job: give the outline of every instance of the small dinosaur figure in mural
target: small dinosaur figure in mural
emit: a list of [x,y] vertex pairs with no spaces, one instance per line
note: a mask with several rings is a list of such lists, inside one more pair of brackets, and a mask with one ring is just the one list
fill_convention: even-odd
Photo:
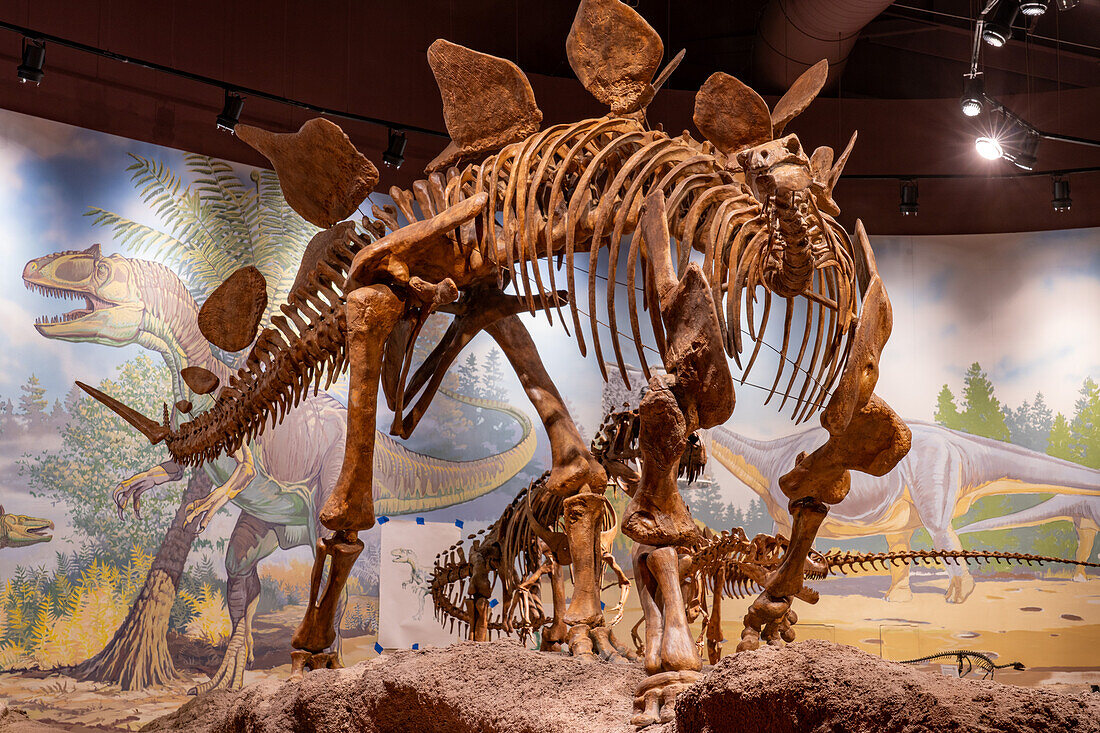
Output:
[[[1077,561],[1088,561],[1098,529],[1099,513],[1087,504],[1100,496],[1100,471],[996,440],[964,433],[921,420],[906,420],[912,432],[912,449],[891,472],[881,477],[855,472],[848,497],[825,518],[818,532],[822,539],[850,539],[883,533],[891,552],[908,552],[913,532],[926,528],[935,547],[950,550],[961,550],[960,532],[978,531],[1063,518],[1073,520],[1078,537]],[[801,452],[812,449],[825,434],[819,428],[772,440],[753,440],[721,426],[707,431],[706,440],[709,454],[762,498],[780,534],[790,534],[791,526],[779,479]],[[951,523],[982,497],[1021,494],[1055,493],[1055,499],[1003,523],[995,519],[956,529]],[[976,584],[965,565],[946,564],[945,569],[950,579],[946,597],[948,603],[963,603],[972,593]],[[891,585],[886,597],[890,601],[909,601],[912,597],[907,566],[891,567]],[[1084,565],[1078,565],[1079,579],[1084,579]]]
[[396,563],[404,563],[410,566],[410,575],[409,580],[402,582],[402,589],[412,588],[418,595],[418,612],[413,616],[413,620],[419,621],[422,616],[425,604],[425,600],[430,594],[428,578],[419,566],[416,553],[411,548],[396,548],[391,551],[391,562]]
[[[314,547],[323,531],[316,517],[335,485],[343,457],[347,409],[329,394],[306,394],[280,425],[242,444],[233,454],[203,465],[217,488],[190,507],[190,519],[198,518],[201,532],[227,502],[242,509],[226,546],[227,602],[233,629],[221,666],[212,679],[195,687],[197,694],[219,688],[238,689],[243,683],[244,670],[253,661],[251,628],[260,595],[259,562],[277,550],[303,546]],[[45,338],[118,347],[137,344],[161,354],[172,374],[175,399],[191,402],[194,415],[212,403],[207,395],[194,394],[179,374],[184,367],[200,366],[227,382],[232,368],[216,356],[198,328],[198,307],[183,281],[167,267],[152,261],[102,253],[98,244],[84,250],[59,252],[37,258],[24,265],[24,285],[48,297],[82,299],[85,306],[53,319],[39,319],[36,328]],[[374,492],[379,512],[395,515],[427,511],[473,499],[497,488],[524,467],[534,453],[536,438],[527,415],[503,403],[449,395],[475,407],[503,412],[519,422],[522,434],[511,448],[479,460],[448,461],[412,452],[386,434],[377,434]],[[142,493],[183,476],[183,467],[170,461],[123,480],[113,494],[121,519],[124,508],[132,504],[139,517]],[[339,653],[339,635],[333,645]]]
[[980,652],[967,650],[953,650],[907,660],[898,660],[903,664],[916,664],[934,662],[941,660],[956,660],[958,667],[959,677],[965,677],[973,670],[975,666],[984,671],[982,679],[992,679],[996,669],[1010,668],[1020,671],[1026,669],[1025,665],[1019,661],[1002,664],[996,664],[988,654]]
[[11,547],[24,547],[53,540],[51,535],[46,530],[53,530],[55,526],[53,521],[24,515],[9,514],[5,512],[4,507],[0,504],[0,549]]

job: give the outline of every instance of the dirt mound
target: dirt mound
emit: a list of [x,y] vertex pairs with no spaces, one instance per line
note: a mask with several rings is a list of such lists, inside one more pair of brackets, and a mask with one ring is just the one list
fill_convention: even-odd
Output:
[[[397,652],[344,669],[312,672],[301,682],[262,681],[236,693],[216,693],[191,701],[176,712],[146,725],[145,731],[204,733],[310,731],[362,731],[366,733],[631,733],[632,693],[645,675],[640,665],[620,666],[525,650],[511,641],[464,643],[445,648]],[[974,731],[1054,733],[1100,731],[1100,694],[1070,695],[979,680],[950,678],[883,660],[847,646],[820,641],[809,641],[727,657],[676,700],[677,723],[647,728],[643,733],[796,733],[836,733]]]
[[283,731],[362,731],[366,733],[466,733],[502,732],[515,733],[634,733],[629,723],[634,689],[645,675],[639,665],[621,666],[598,662],[585,663],[562,655],[527,651],[511,641],[484,643],[465,642],[445,648],[397,652],[344,669],[312,671],[301,682],[261,682],[234,693],[214,693],[187,703],[180,710],[150,723],[141,730],[202,732],[257,731],[276,733]]
[[682,733],[722,733],[730,731],[761,733],[832,733],[958,731],[1021,732],[1041,731],[1045,733],[1100,731],[1100,694],[1068,695],[1046,690],[1016,687],[991,681],[953,678],[926,673],[907,665],[888,662],[851,647],[815,640],[726,657],[701,680],[678,697],[676,704],[678,730]]

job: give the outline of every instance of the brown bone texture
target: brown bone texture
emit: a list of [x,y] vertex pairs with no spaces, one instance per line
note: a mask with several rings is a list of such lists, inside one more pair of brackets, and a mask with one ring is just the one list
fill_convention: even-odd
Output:
[[235,135],[271,160],[287,203],[302,217],[318,227],[327,228],[349,217],[378,183],[379,175],[374,165],[358,151],[340,128],[326,119],[316,118],[308,121],[295,133],[272,133],[249,125],[237,124]]
[[771,114],[771,120],[773,127],[773,138],[781,137],[786,126],[791,120],[807,108],[816,97],[823,87],[828,77],[828,63],[827,59],[822,59],[804,72],[791,86],[778,102]]
[[734,77],[723,72],[714,72],[696,94],[693,121],[705,138],[721,151],[729,155],[743,149],[765,143],[773,138],[771,115],[765,102],[757,93]]
[[231,352],[241,351],[252,343],[268,303],[266,280],[257,268],[250,265],[237,270],[211,293],[200,309],[198,317],[198,327],[205,338],[220,349]]
[[374,523],[373,498],[373,452],[376,430],[377,398],[383,347],[390,332],[403,314],[404,304],[391,289],[383,285],[361,287],[348,295],[347,306],[347,349],[350,371],[347,439],[343,466],[335,488],[323,507],[319,517],[322,524],[329,529],[354,531],[369,529]]
[[535,101],[534,94],[526,75],[511,61],[475,51],[439,38],[428,48],[428,60],[442,96],[444,119],[453,143],[446,154],[429,166],[429,171],[449,166],[459,159],[481,155],[525,138],[538,130],[542,120],[542,114]]
[[212,372],[202,367],[196,366],[189,366],[181,370],[180,374],[188,388],[196,394],[208,394],[214,391],[218,387],[219,381],[218,377]]
[[293,291],[308,287],[310,279],[317,273],[323,262],[330,262],[336,257],[335,253],[338,248],[345,248],[348,241],[355,232],[355,224],[349,221],[341,223],[317,233],[307,245],[303,253],[299,268],[291,289]]
[[[717,75],[701,88],[695,118],[709,143],[648,127],[639,112],[649,100],[662,49],[659,39],[634,11],[617,0],[583,0],[566,44],[571,64],[585,87],[611,107],[613,114],[537,130],[534,102],[523,76],[505,62],[439,41],[431,53],[453,139],[450,160],[484,148],[486,157],[431,174],[407,190],[391,189],[395,208],[378,214],[392,233],[368,244],[346,229],[319,240],[282,315],[260,334],[244,365],[219,394],[218,405],[173,431],[134,414],[119,412],[154,439],[163,434],[176,461],[195,464],[231,450],[281,418],[310,386],[352,364],[352,386],[344,472],[322,519],[329,528],[351,533],[372,523],[370,469],[379,382],[395,407],[395,429],[408,434],[461,347],[482,328],[498,339],[548,430],[554,464],[542,493],[577,510],[567,550],[572,562],[597,552],[593,500],[576,497],[603,491],[607,475],[584,446],[516,313],[521,299],[530,313],[567,310],[583,354],[588,342],[606,376],[598,315],[605,312],[616,363],[627,378],[619,334],[629,329],[643,372],[653,388],[640,409],[642,475],[623,520],[624,533],[658,546],[702,543],[674,481],[693,430],[726,421],[735,406],[726,352],[740,361],[744,338],[755,344],[741,375],[745,380],[764,341],[763,327],[785,308],[783,351],[771,390],[800,422],[825,408],[828,444],[801,459],[781,485],[792,499],[793,531],[781,565],[743,576],[767,588],[751,609],[745,644],[793,638],[791,598],[812,598],[801,586],[814,535],[829,506],[847,493],[849,469],[885,472],[907,449],[907,430],[873,391],[882,346],[889,333],[889,308],[863,239],[852,240],[833,218],[828,196],[848,154],[807,157],[795,135],[771,139],[815,94],[818,69],[799,81],[772,115],[761,99],[733,77]],[[289,136],[238,126],[238,135],[272,159],[290,205],[314,223],[327,228],[349,214],[377,180],[377,173],[333,124],[317,119]],[[432,309],[457,315],[442,344],[407,381],[420,327]],[[682,659],[661,659],[667,670],[638,691],[648,715],[685,681]],[[667,375],[649,374],[639,319],[647,312]],[[630,321],[616,320],[616,289],[603,285],[622,278],[643,287],[625,289]],[[579,622],[557,638],[586,648],[602,637]],[[496,299],[506,317],[489,324],[465,309]],[[480,634],[493,630],[476,598],[464,613]],[[587,276],[587,294],[577,294],[576,273],[596,272],[602,256],[608,264],[606,281]],[[563,263],[566,296],[559,296],[555,269],[540,266],[555,259]],[[687,611],[665,608],[662,623],[667,633]],[[671,589],[675,556],[658,573]],[[736,172],[730,153],[753,164]],[[797,317],[789,306],[797,297],[807,301]],[[421,387],[427,396],[402,415]],[[580,313],[589,321],[591,340],[584,338]]]
[[572,69],[586,89],[616,114],[633,113],[649,104],[655,92],[651,83],[662,59],[664,51],[660,37],[637,12],[618,0],[582,0],[566,41],[566,51]]

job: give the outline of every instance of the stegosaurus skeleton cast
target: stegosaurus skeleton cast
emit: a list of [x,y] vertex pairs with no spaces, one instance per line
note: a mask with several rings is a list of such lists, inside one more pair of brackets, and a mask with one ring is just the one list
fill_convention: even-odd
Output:
[[[793,534],[783,560],[748,613],[741,648],[792,637],[790,603],[802,588],[804,560],[826,511],[847,494],[850,469],[884,474],[908,451],[909,430],[874,392],[880,354],[892,327],[889,301],[861,225],[851,240],[836,223],[832,192],[846,158],[821,147],[810,156],[783,127],[812,101],[827,77],[824,61],[810,69],[772,109],[736,78],[717,72],[699,89],[694,119],[706,142],[648,127],[644,109],[672,68],[653,81],[664,53],[659,36],[636,12],[617,0],[582,0],[566,44],[570,62],[584,86],[613,110],[608,117],[539,129],[542,117],[528,81],[514,64],[439,40],[427,55],[440,90],[451,144],[411,189],[390,191],[400,211],[373,211],[391,233],[367,243],[341,224],[379,180],[377,172],[333,123],[311,120],[297,133],[282,136],[238,124],[237,135],[272,160],[289,204],[324,231],[310,244],[286,317],[261,335],[243,371],[224,388],[208,419],[171,430],[116,404],[111,405],[185,463],[208,459],[280,416],[312,380],[350,365],[348,432],[342,473],[320,519],[335,535],[319,547],[308,609],[293,642],[295,670],[333,663],[320,652],[330,643],[337,596],[362,545],[356,533],[372,526],[372,457],[379,385],[395,418],[390,432],[406,437],[414,429],[460,350],[482,329],[499,342],[549,434],[553,464],[545,489],[562,500],[562,540],[554,549],[558,561],[571,563],[576,587],[564,617],[571,651],[582,654],[605,642],[599,596],[597,539],[606,474],[584,444],[517,313],[558,310],[567,300],[579,345],[585,349],[574,287],[578,253],[588,253],[586,272],[593,274],[606,248],[609,280],[614,283],[625,236],[628,286],[639,281],[664,373],[651,375],[641,355],[649,389],[639,411],[642,476],[621,521],[624,534],[650,547],[645,564],[665,606],[646,618],[660,625],[661,650],[645,659],[651,677],[638,691],[636,723],[645,726],[700,668],[680,602],[677,550],[703,541],[676,487],[677,466],[692,432],[727,421],[734,407],[734,387],[726,357],[742,353],[742,300],[755,363],[774,296],[786,301],[783,353],[799,342],[783,401],[794,395],[796,420],[819,411],[830,438],[799,461],[781,483],[791,502]],[[438,310],[456,316],[445,337],[414,372],[412,350],[426,317]],[[625,374],[612,286],[606,295],[615,359]],[[589,277],[588,307],[594,350],[599,354],[596,277]],[[559,258],[566,268],[567,290],[558,293],[552,266],[543,283],[541,269]],[[632,339],[642,348],[636,291],[628,287]],[[801,340],[793,326],[796,298],[806,303]],[[219,322],[233,322],[235,298],[223,297]],[[772,391],[778,393],[786,363],[781,360]],[[323,592],[323,567],[332,560]]]

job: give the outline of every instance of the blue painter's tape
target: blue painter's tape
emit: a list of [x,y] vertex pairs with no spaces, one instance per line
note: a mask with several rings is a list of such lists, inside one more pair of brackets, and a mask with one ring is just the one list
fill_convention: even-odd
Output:
[[381,516],[377,517],[377,523],[380,524],[384,524],[388,522],[389,518],[386,516]]
[[383,648],[381,644],[377,643],[374,646],[375,651],[380,654],[383,652]]
[[490,608],[495,608],[498,604],[499,603],[498,599],[493,598],[495,599],[491,599],[489,604]]
[[456,526],[457,527],[461,529],[463,528],[464,524],[463,520],[457,519],[454,522]]
[[424,525],[425,521],[423,517],[416,517],[416,524],[420,525]]

